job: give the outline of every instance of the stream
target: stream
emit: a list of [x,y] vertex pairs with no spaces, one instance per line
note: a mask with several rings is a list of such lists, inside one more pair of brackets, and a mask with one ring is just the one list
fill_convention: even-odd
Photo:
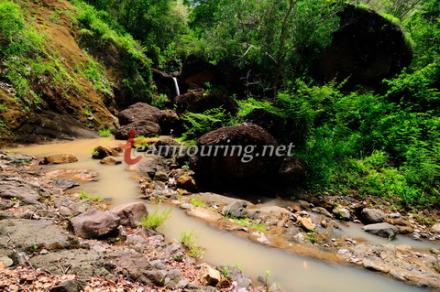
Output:
[[[213,265],[227,265],[238,266],[248,275],[255,278],[268,272],[270,282],[275,282],[284,291],[337,291],[341,292],[364,291],[420,291],[417,287],[410,286],[377,273],[361,269],[354,266],[329,264],[309,258],[302,257],[273,248],[258,244],[249,240],[227,232],[219,230],[197,219],[188,216],[181,210],[176,207],[164,205],[149,205],[149,211],[156,209],[172,209],[171,217],[159,230],[169,240],[178,240],[183,232],[192,231],[196,238],[197,244],[206,249],[202,260]],[[53,169],[89,169],[99,172],[99,181],[85,184],[77,188],[77,191],[84,190],[94,194],[99,194],[106,198],[111,199],[114,205],[137,200],[139,193],[135,170],[125,165],[110,166],[102,165],[98,161],[91,158],[92,150],[97,146],[116,146],[122,143],[109,138],[94,139],[39,145],[25,146],[8,150],[36,156],[43,156],[49,154],[73,154],[80,160],[76,163],[52,166],[48,166]],[[351,230],[359,229],[348,227],[342,231],[354,237],[361,237],[370,241],[369,235],[358,233],[350,234]],[[412,242],[401,242],[408,244]]]

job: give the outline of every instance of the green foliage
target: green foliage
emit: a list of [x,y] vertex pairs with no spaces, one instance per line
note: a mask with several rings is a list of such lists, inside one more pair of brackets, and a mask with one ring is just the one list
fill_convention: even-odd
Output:
[[202,248],[196,244],[195,237],[193,233],[191,232],[184,232],[181,234],[180,243],[188,250],[188,254],[192,257],[197,258],[201,258],[203,253],[203,248]]
[[266,232],[266,226],[262,223],[257,223],[249,218],[241,218],[227,217],[228,219],[229,220],[235,224],[257,231],[262,232],[262,233]]
[[206,206],[205,202],[200,200],[200,199],[195,198],[191,198],[189,202],[194,206],[199,207],[204,207]]
[[104,67],[90,57],[89,57],[87,61],[78,69],[79,73],[86,77],[91,83],[97,91],[102,93],[108,96],[113,96],[112,83],[108,80],[106,72]]
[[164,94],[153,94],[151,101],[151,105],[160,108],[164,108],[170,101],[168,97]]
[[171,214],[171,210],[165,210],[163,211],[155,211],[151,213],[150,213],[141,220],[141,225],[145,228],[155,230],[160,226],[167,220],[170,218]]
[[103,201],[103,197],[101,195],[97,195],[89,193],[89,192],[82,190],[81,189],[79,197],[81,200],[90,201],[99,202]]
[[106,128],[104,129],[100,129],[98,132],[99,136],[102,137],[107,137],[111,136],[112,132],[111,129]]
[[231,114],[227,112],[222,108],[213,108],[215,109],[210,109],[202,113],[197,113],[189,112],[185,113],[182,117],[186,130],[184,135],[185,139],[197,137],[203,134],[221,127],[226,126],[233,125],[238,123],[239,119],[234,118]]

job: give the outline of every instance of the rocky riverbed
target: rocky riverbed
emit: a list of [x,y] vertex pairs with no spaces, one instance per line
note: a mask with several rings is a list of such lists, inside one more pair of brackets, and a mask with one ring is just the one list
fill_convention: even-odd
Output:
[[[163,235],[155,231],[138,226],[139,219],[148,213],[144,202],[134,202],[112,208],[110,202],[86,198],[75,191],[75,187],[98,179],[98,174],[92,171],[75,169],[52,169],[39,165],[44,161],[25,155],[0,153],[0,207],[0,291],[94,291],[98,288],[102,291],[201,290],[222,290],[227,291],[240,288],[244,291],[254,291],[259,290],[250,285],[251,281],[235,268],[229,268],[233,273],[223,274],[217,269],[189,256],[187,250],[179,243],[166,241]],[[50,157],[51,163],[72,161],[69,156]]]
[[139,180],[144,199],[170,203],[183,209],[189,215],[200,219],[220,229],[228,231],[262,244],[283,249],[303,256],[307,256],[334,263],[347,263],[356,265],[420,287],[440,288],[440,235],[438,221],[439,215],[437,211],[412,212],[401,209],[397,211],[394,207],[376,198],[358,198],[348,195],[342,196],[312,195],[293,193],[290,199],[274,199],[274,194],[270,197],[260,196],[240,198],[238,193],[227,195],[209,192],[199,192],[193,172],[185,167],[180,168],[171,160],[155,155],[146,155],[148,163],[140,166],[144,174]]

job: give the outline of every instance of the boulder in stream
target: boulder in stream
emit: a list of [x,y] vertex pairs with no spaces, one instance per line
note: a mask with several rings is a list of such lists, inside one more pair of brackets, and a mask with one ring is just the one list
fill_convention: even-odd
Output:
[[53,155],[50,155],[45,157],[43,163],[46,164],[62,164],[73,163],[78,161],[77,157],[71,154],[57,154]]
[[361,221],[366,224],[379,223],[383,222],[385,218],[385,213],[379,209],[365,208],[361,211]]
[[[274,149],[278,144],[274,137],[262,128],[256,125],[250,124],[244,124],[235,126],[221,128],[210,132],[200,137],[197,141],[199,152],[193,164],[197,178],[203,183],[216,184],[223,187],[228,184],[255,185],[256,182],[260,181],[265,183],[276,175],[282,159],[273,155],[268,155],[268,148]],[[217,156],[213,153],[217,149]],[[211,155],[207,155],[208,151],[211,151]],[[237,149],[242,149],[241,154]]]
[[146,204],[142,202],[132,202],[134,203],[129,203],[118,206],[112,209],[111,212],[115,215],[120,218],[120,224],[135,227],[139,225],[142,218],[148,215]]
[[117,228],[121,219],[113,213],[108,211],[100,211],[95,209],[91,209],[86,212],[71,219],[70,224],[73,230],[76,235],[86,239],[99,239],[117,232]]
[[370,224],[363,227],[361,228],[365,231],[372,234],[382,237],[390,239],[394,239],[398,231],[398,228],[388,223],[378,223],[374,224]]

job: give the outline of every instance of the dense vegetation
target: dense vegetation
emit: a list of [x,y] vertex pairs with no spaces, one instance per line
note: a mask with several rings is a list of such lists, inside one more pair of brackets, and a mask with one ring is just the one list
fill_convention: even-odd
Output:
[[[261,0],[188,0],[184,1],[162,0],[87,0],[73,0],[78,12],[73,17],[80,28],[82,42],[94,56],[116,45],[122,52],[123,90],[135,100],[151,100],[152,95],[159,96],[151,82],[150,67],[157,67],[167,71],[181,71],[187,56],[195,56],[211,64],[226,63],[241,75],[245,91],[227,92],[236,99],[240,108],[236,116],[220,108],[201,113],[185,113],[184,119],[188,126],[187,138],[194,138],[217,127],[239,123],[256,109],[265,111],[289,124],[295,133],[294,138],[297,147],[295,155],[303,159],[308,168],[307,188],[314,192],[327,191],[333,193],[355,192],[361,195],[375,195],[387,198],[406,206],[440,205],[440,147],[440,7],[437,0],[394,0],[350,1],[355,5],[374,9],[388,19],[400,25],[414,52],[412,64],[397,76],[384,82],[379,89],[360,87],[347,89],[342,82],[319,83],[310,76],[311,66],[330,43],[339,25],[338,13],[346,1],[310,0],[285,0],[281,1]],[[62,63],[44,47],[44,36],[37,33],[25,19],[19,5],[10,1],[0,0],[0,57],[3,68],[0,75],[14,86],[18,97],[26,100],[26,104],[39,103],[38,91],[33,90],[34,79],[46,73],[54,81],[67,88],[76,86],[74,76],[67,75]],[[101,65],[91,58],[79,72],[95,84],[96,89],[107,95],[112,95],[111,83],[107,80],[102,65],[111,65],[103,59]]]

